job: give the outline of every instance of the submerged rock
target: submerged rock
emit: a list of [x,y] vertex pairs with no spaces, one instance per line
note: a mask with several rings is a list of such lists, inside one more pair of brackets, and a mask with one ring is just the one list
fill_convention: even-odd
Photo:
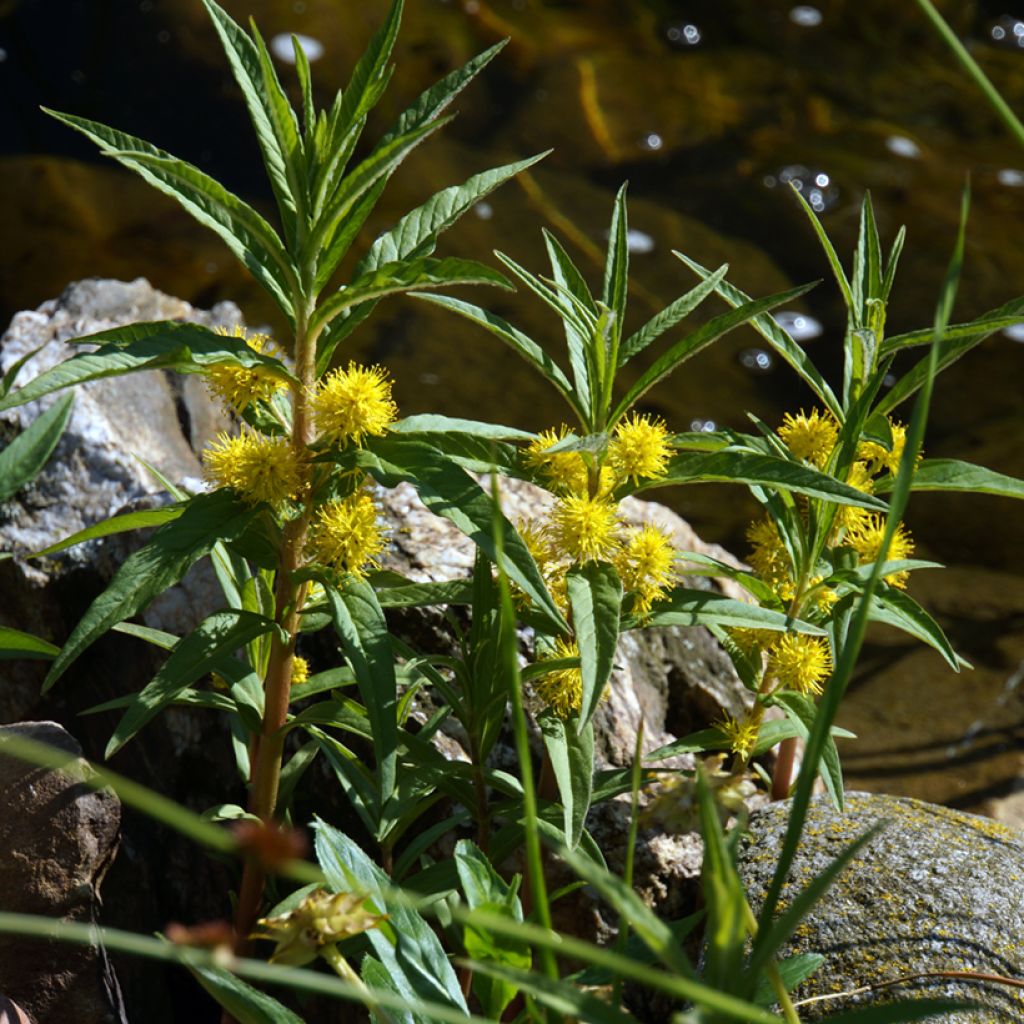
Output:
[[[802,845],[781,897],[787,905],[810,880],[821,873],[850,842],[881,822],[885,828],[858,854],[814,910],[802,922],[784,954],[815,952],[825,956],[825,963],[796,993],[797,1000],[825,995],[827,999],[800,1007],[801,1020],[819,1020],[851,1007],[925,996],[975,1000],[982,1008],[941,1017],[951,1024],[983,1024],[1024,1020],[1024,991],[981,978],[928,977],[843,997],[838,994],[929,972],[959,972],[1020,978],[1020,951],[1024,942],[1024,833],[981,817],[906,798],[848,792],[845,813],[836,813],[826,797],[816,797],[809,812]],[[740,870],[756,914],[775,866],[790,807],[788,800],[753,813],[740,853]]]

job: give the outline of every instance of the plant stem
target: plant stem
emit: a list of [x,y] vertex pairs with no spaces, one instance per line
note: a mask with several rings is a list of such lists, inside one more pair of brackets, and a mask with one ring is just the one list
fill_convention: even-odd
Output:
[[[775,960],[771,958],[765,966],[767,976],[787,1024],[800,1024],[800,1018],[782,980]],[[747,926],[752,936],[756,936],[758,929],[757,921],[745,896],[743,900],[743,908]]]
[[[274,824],[284,747],[283,727],[287,720],[296,637],[299,631],[301,608],[309,584],[295,584],[293,574],[301,567],[311,511],[306,497],[306,504],[299,516],[285,524],[274,593],[277,623],[282,631],[273,635],[268,668],[264,683],[264,710],[261,731],[254,739],[250,778],[249,810],[268,826]],[[296,324],[295,354],[300,385],[293,390],[293,429],[291,441],[294,457],[299,465],[304,464],[312,430],[308,397],[315,379],[315,336],[307,333],[308,314]],[[265,869],[251,855],[245,862],[235,921],[235,953],[244,956],[249,948],[249,935],[258,917],[265,881]]]
[[369,989],[358,974],[341,954],[334,945],[328,945],[320,948],[320,955],[342,979],[349,982],[365,995],[364,1003],[373,1013],[382,1024],[394,1024],[395,1019],[388,1010],[381,1007],[373,998]]
[[771,799],[776,802],[788,798],[796,757],[797,737],[790,737],[780,742],[772,777]]

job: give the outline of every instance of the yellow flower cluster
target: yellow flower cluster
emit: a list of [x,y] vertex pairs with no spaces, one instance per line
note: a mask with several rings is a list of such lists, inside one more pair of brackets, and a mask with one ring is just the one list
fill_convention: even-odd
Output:
[[832,672],[832,659],[830,646],[826,638],[800,633],[788,633],[759,629],[732,629],[729,637],[749,659],[757,661],[767,654],[765,673],[769,679],[774,679],[776,686],[797,691],[807,695],[815,695],[821,692],[822,685]]
[[748,761],[752,755],[756,744],[758,733],[758,723],[753,717],[746,717],[741,720],[737,719],[726,713],[717,721],[712,724],[718,730],[729,745],[731,751],[741,757],[744,761]]
[[[267,369],[259,367],[249,368],[231,364],[216,364],[207,371],[207,387],[235,412],[242,413],[252,404],[269,401],[275,394],[287,388],[287,382]],[[231,331],[223,327],[214,328],[217,334],[244,339],[248,347],[257,353],[278,357],[277,348],[265,334],[255,334],[249,337],[243,327],[236,325]]]
[[325,503],[317,509],[310,530],[306,551],[311,560],[363,578],[369,568],[379,568],[377,557],[385,548],[385,539],[378,520],[378,510],[371,496],[365,492],[356,492],[346,498]]
[[822,414],[815,408],[809,416],[802,411],[797,416],[787,413],[784,417],[783,424],[778,431],[779,436],[790,450],[797,458],[804,459],[819,468],[824,468],[830,457],[837,441],[839,432],[838,424],[829,412]]
[[265,502],[272,505],[279,505],[286,501],[298,499],[305,486],[305,460],[287,438],[266,436],[250,429],[235,436],[220,432],[215,443],[205,450],[202,455],[207,477],[214,486],[232,488],[244,501],[254,504]]
[[[581,668],[577,667],[556,669],[548,673],[535,682],[533,688],[536,695],[560,717],[564,719],[581,710],[583,689]],[[579,650],[576,642],[557,638],[555,642],[555,651],[547,660],[579,658]]]
[[324,439],[344,445],[351,442],[359,446],[366,436],[382,436],[397,417],[397,407],[392,399],[392,383],[386,371],[378,366],[366,367],[350,362],[346,370],[337,369],[326,375],[320,382],[310,398],[316,427]]

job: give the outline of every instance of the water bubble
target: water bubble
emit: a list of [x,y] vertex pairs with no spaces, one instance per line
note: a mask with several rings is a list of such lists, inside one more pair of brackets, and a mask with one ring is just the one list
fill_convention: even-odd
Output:
[[419,375],[420,382],[429,385],[437,385],[440,381],[439,375],[430,372],[426,372]]
[[889,388],[893,387],[897,382],[897,378],[895,374],[891,373],[886,373],[883,378],[883,385]]
[[156,37],[158,42],[162,44],[168,43],[171,39],[171,34],[169,30],[164,29],[159,31]]
[[[280,33],[271,38],[269,47],[274,56],[285,63],[295,64],[295,56],[291,34],[287,33]],[[301,34],[294,35],[310,64],[324,55],[324,49],[323,44],[315,38]]]
[[773,369],[774,361],[770,353],[764,349],[750,348],[739,353],[738,360],[744,368],[755,374],[764,374],[769,372]]
[[887,149],[894,154],[909,159],[915,159],[920,157],[921,153],[920,148],[915,141],[905,136],[894,135],[887,138],[885,144]]
[[661,149],[663,145],[663,140],[659,133],[653,132],[649,132],[642,137],[641,141],[641,145],[645,148],[651,151],[656,151]]
[[492,218],[493,214],[493,208],[491,204],[485,201],[481,201],[474,204],[473,209],[474,213],[482,220],[488,220]]
[[823,15],[821,11],[815,7],[810,5],[799,5],[791,9],[789,16],[791,22],[802,27],[815,27],[820,25],[823,20]]
[[0,62],[6,61],[7,56],[7,51],[0,46]]
[[1002,331],[1003,335],[1009,339],[1016,342],[1024,342],[1024,323],[1011,325]]
[[818,337],[824,332],[821,322],[808,314],[795,311],[782,310],[771,314],[775,320],[795,341],[807,341]]
[[761,181],[767,188],[774,188],[780,185],[792,184],[804,197],[815,212],[821,213],[831,208],[839,199],[840,191],[833,183],[830,175],[823,170],[809,168],[801,163],[784,166],[777,174],[766,174]]
[[665,36],[668,42],[674,46],[682,48],[697,46],[701,41],[702,34],[698,26],[687,22],[677,22],[668,26],[665,31]]
[[1024,171],[1009,168],[998,170],[997,179],[1000,184],[1011,187],[1020,187],[1024,186]]
[[80,69],[76,69],[71,72],[70,77],[75,84],[82,85],[86,80],[86,74]]
[[655,249],[655,242],[652,236],[644,232],[637,229],[628,229],[627,234],[627,247],[629,252],[640,254],[649,253]]
[[209,260],[204,265],[204,269],[206,273],[211,275],[216,273],[219,268],[217,261]]
[[710,433],[717,430],[717,425],[714,420],[708,419],[696,418],[691,421],[690,426],[691,431],[696,432],[703,432]]
[[1012,15],[1004,14],[989,25],[989,35],[993,42],[1002,47],[1011,49],[1024,48],[1024,21]]

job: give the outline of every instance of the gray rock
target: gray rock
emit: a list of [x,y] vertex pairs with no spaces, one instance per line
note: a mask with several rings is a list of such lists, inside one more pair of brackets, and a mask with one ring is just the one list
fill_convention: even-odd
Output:
[[[797,999],[832,995],[918,973],[944,971],[997,975],[1019,979],[1024,931],[1024,834],[999,822],[907,798],[848,792],[845,815],[834,812],[826,797],[814,798],[803,843],[782,895],[787,903],[850,842],[880,821],[888,824],[850,864],[817,908],[802,922],[786,953],[816,952],[825,956],[825,965],[797,991]],[[801,1020],[818,1020],[847,1008],[918,996],[947,997],[976,1000],[984,1008],[941,1017],[951,1024],[1010,1024],[1024,1019],[1024,990],[983,980],[929,978],[800,1007]],[[740,870],[756,913],[775,865],[790,806],[788,801],[754,812],[740,855]]]
[[[111,790],[93,790],[68,774],[39,768],[0,753],[0,907],[7,911],[88,923],[96,920],[100,904],[99,887],[117,851],[121,804]],[[119,987],[102,948],[26,939],[16,935],[0,935],[0,990],[18,1002],[40,1024],[112,1024],[125,1020]],[[63,728],[52,722],[0,726],[0,744],[4,735],[17,735],[81,755],[81,748]]]

